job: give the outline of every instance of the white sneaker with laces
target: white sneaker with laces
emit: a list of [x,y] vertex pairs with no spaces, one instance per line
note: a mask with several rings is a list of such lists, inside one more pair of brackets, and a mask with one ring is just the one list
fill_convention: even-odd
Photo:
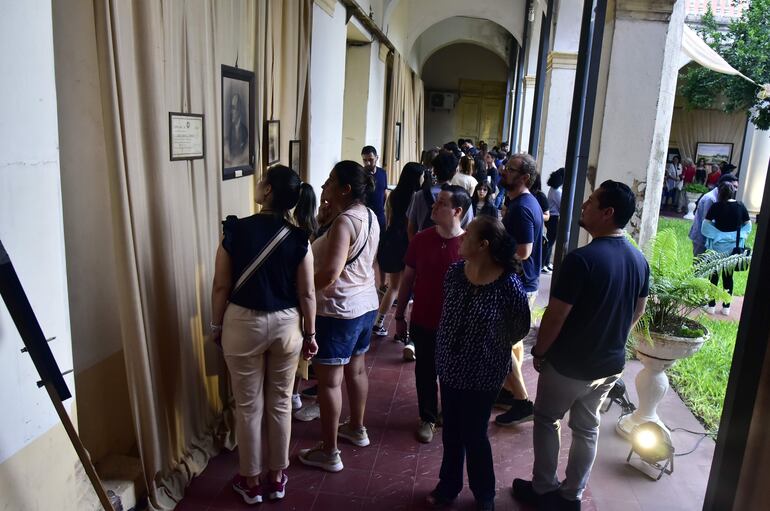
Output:
[[295,411],[301,409],[303,405],[299,394],[293,394],[291,398],[292,404],[292,410]]

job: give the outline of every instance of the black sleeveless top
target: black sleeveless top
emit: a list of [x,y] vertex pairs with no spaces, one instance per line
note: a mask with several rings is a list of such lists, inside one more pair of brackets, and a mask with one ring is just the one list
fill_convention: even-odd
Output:
[[230,215],[223,223],[223,247],[231,257],[233,286],[243,271],[254,259],[282,226],[287,225],[290,229],[290,234],[263,263],[254,275],[230,298],[231,302],[246,308],[267,312],[281,310],[298,306],[297,283],[296,276],[298,267],[305,256],[309,247],[307,235],[300,229],[273,215],[265,214],[257,214],[241,219]]

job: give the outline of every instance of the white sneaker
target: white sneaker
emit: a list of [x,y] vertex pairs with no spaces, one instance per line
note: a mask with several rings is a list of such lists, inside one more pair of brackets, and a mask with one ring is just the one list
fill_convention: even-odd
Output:
[[316,403],[311,403],[294,412],[293,416],[296,420],[304,422],[308,422],[316,419],[320,417],[320,406]]
[[298,457],[301,462],[306,465],[320,468],[330,472],[339,472],[344,468],[340,456],[340,452],[337,448],[332,454],[327,454],[324,450],[323,442],[311,449],[303,449],[299,451]]
[[714,306],[705,306],[704,309],[708,314],[712,314],[712,315],[716,313],[716,307]]
[[729,316],[730,314],[730,307],[728,306],[723,306],[721,310],[721,314],[725,316]]
[[293,394],[291,398],[292,404],[292,410],[295,411],[301,409],[303,405],[301,398],[299,394]]
[[403,360],[408,361],[414,361],[416,360],[415,353],[415,349],[413,343],[409,343],[404,346],[403,351]]
[[338,426],[338,437],[346,439],[356,446],[363,447],[370,445],[370,441],[365,426],[358,430],[351,428],[349,421],[346,421]]

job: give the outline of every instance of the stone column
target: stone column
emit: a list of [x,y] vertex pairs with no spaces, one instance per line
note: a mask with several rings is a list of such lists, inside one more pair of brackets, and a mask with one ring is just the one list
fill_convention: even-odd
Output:
[[643,248],[657,231],[658,214],[674,103],[684,17],[684,0],[616,0],[614,26],[605,32],[605,46],[611,45],[605,84],[600,82],[600,88],[606,91],[603,103],[597,97],[597,113],[594,126],[600,128],[600,133],[594,131],[591,154],[599,157],[590,164],[596,163],[595,184],[599,184],[607,179],[622,181],[632,187],[638,197],[637,210],[627,229]]
[[529,74],[524,77],[524,94],[522,107],[522,122],[519,140],[517,145],[521,151],[526,151],[529,145],[530,140],[531,120],[533,111],[535,94],[536,76],[532,74]]
[[749,124],[746,136],[747,142],[744,147],[743,164],[740,169],[738,199],[742,201],[751,214],[755,215],[759,212],[768,171],[768,161],[770,161],[770,131],[757,130],[753,125]]
[[573,94],[582,15],[583,1],[574,0],[569,2],[559,2],[558,9],[554,14],[556,20],[553,30],[553,40],[552,49],[548,54],[544,93],[540,143],[538,150],[538,169],[546,177],[556,169],[563,167],[565,163]]

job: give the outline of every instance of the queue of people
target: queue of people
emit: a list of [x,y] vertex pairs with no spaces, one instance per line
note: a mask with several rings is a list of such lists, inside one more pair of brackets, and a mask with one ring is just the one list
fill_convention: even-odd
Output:
[[[269,168],[259,182],[255,196],[261,212],[241,220],[230,216],[223,224],[212,294],[212,338],[221,344],[233,387],[240,464],[232,487],[249,504],[285,497],[289,448],[295,377],[302,360],[312,360],[320,418],[319,445],[299,451],[299,462],[333,473],[344,469],[338,438],[365,448],[370,442],[364,421],[368,390],[365,358],[372,338],[390,335],[384,318],[394,305],[395,339],[404,343],[403,359],[414,363],[417,396],[415,437],[418,442],[431,443],[440,427],[443,455],[437,486],[425,497],[428,506],[448,506],[463,488],[463,464],[479,510],[494,509],[495,475],[487,429],[493,408],[504,409],[494,420],[500,427],[535,421],[533,480],[513,482],[514,497],[539,508],[578,509],[595,454],[599,420],[598,407],[623,369],[625,338],[644,308],[649,271],[640,252],[626,241],[621,232],[635,210],[635,198],[628,186],[608,180],[584,203],[580,223],[594,238],[591,244],[569,254],[563,263],[571,269],[557,275],[532,355],[540,376],[536,402],[530,400],[523,377],[524,347],[541,273],[546,272],[555,235],[563,168],[549,176],[550,194],[542,194],[535,158],[461,139],[423,154],[422,163],[406,163],[394,190],[386,195],[374,146],[362,148],[363,165],[346,160],[335,164],[322,188],[318,217],[312,218],[313,191],[294,171],[281,165]],[[560,422],[568,410],[573,437],[565,481],[556,478]],[[340,424],[343,381],[349,402],[350,418]],[[598,295],[609,291],[615,299],[608,303]],[[377,280],[387,285],[378,295]]]

